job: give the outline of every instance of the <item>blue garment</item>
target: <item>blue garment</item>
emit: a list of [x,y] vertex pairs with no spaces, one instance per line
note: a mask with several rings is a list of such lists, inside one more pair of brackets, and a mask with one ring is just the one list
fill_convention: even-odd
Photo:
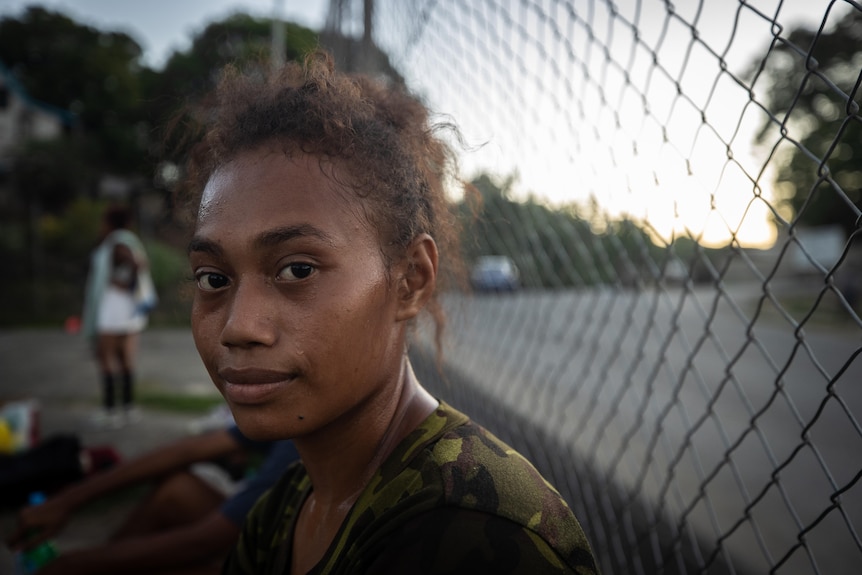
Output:
[[221,509],[222,514],[239,527],[241,527],[247,514],[256,502],[283,474],[290,465],[299,460],[299,455],[293,442],[289,440],[266,442],[253,441],[244,436],[235,425],[227,430],[237,442],[247,449],[267,454],[265,459],[254,475],[246,480],[243,486],[238,492],[223,503]]

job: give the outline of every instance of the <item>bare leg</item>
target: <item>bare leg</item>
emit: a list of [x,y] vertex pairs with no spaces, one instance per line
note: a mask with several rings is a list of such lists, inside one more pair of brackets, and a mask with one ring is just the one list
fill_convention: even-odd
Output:
[[124,347],[127,345],[126,340],[127,336],[123,334],[99,334],[97,344],[96,354],[99,367],[102,372],[113,372],[124,367],[123,362],[125,361],[126,353]]
[[160,532],[175,527],[192,523],[202,518],[222,504],[225,498],[202,480],[188,472],[180,472],[165,478],[148,497],[138,504],[117,532],[113,534],[111,540],[119,540],[130,537]]
[[131,333],[121,336],[121,352],[122,356],[121,363],[122,368],[134,372],[137,353],[139,335],[136,333]]

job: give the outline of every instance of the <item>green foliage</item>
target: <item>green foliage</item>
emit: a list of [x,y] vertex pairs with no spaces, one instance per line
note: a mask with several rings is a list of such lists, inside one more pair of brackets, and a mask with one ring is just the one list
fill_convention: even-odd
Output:
[[79,130],[95,140],[94,156],[88,158],[97,165],[117,173],[128,173],[140,167],[140,160],[146,149],[136,137],[136,123],[140,121],[140,105],[141,97],[138,73],[142,51],[137,42],[124,33],[103,31],[81,24],[62,14],[34,6],[27,9],[19,19],[7,18],[0,19],[0,60],[10,69],[32,98],[75,114]]
[[[175,117],[180,109],[197,100],[204,94],[214,88],[219,76],[218,72],[228,63],[243,68],[254,66],[268,66],[271,46],[272,20],[260,19],[239,12],[223,20],[211,23],[193,38],[192,45],[186,52],[174,52],[161,72],[145,70],[141,76],[144,88],[146,116],[157,125]],[[288,22],[286,26],[284,56],[289,60],[299,59],[318,45],[317,34],[310,29]]]
[[54,213],[60,213],[74,199],[82,196],[96,185],[96,172],[88,157],[88,147],[80,142],[69,138],[62,138],[57,140],[28,142],[14,153],[12,165],[11,178],[17,201],[24,205],[38,204],[41,209]]
[[468,260],[473,260],[481,255],[505,255],[513,259],[521,272],[521,282],[525,287],[548,288],[579,287],[599,285],[635,285],[656,275],[654,261],[660,258],[663,249],[654,245],[646,233],[633,222],[626,220],[610,222],[599,232],[594,230],[589,220],[582,217],[578,206],[553,208],[534,199],[516,201],[509,196],[515,180],[511,176],[498,185],[488,174],[482,174],[472,182],[482,198],[477,212],[463,202],[459,207],[465,230],[464,244]]
[[[192,46],[187,51],[174,53],[163,70],[151,70],[141,64],[142,49],[135,40],[124,33],[99,30],[77,22],[61,13],[33,6],[16,18],[0,18],[0,61],[10,70],[32,99],[75,114],[74,133],[54,142],[24,144],[13,161],[14,183],[21,203],[28,204],[33,194],[41,201],[41,208],[58,214],[77,196],[93,195],[99,177],[105,173],[142,177],[151,182],[163,135],[158,128],[170,119],[180,106],[197,98],[213,87],[221,68],[229,63],[245,66],[265,63],[270,47],[271,21],[238,14],[210,24],[193,38]],[[317,45],[317,34],[296,24],[286,23],[285,53],[287,58],[298,58]]]
[[32,97],[65,110],[73,109],[85,119],[87,125],[99,125],[105,121],[106,111],[122,114],[135,106],[138,97],[136,67],[142,54],[140,46],[126,34],[114,32],[104,32],[76,22],[63,14],[32,6],[25,11],[20,19],[4,18],[0,21],[0,59],[10,68]]
[[80,314],[83,297],[83,292],[90,252],[97,242],[104,204],[87,198],[78,198],[58,214],[47,212],[16,229],[8,229],[11,241],[0,244],[0,255],[11,269],[11,281],[0,283],[0,300],[16,303],[0,309],[0,325],[46,325],[59,326],[67,316]]
[[187,257],[183,251],[160,241],[150,239],[145,241],[145,245],[149,259],[154,284],[159,297],[158,305],[151,315],[152,324],[188,326],[190,320],[191,284]]
[[184,253],[173,247],[157,240],[147,240],[145,246],[150,262],[151,272],[156,289],[162,291],[175,289],[185,281],[188,275],[188,261]]
[[101,221],[106,203],[85,198],[77,198],[69,205],[61,215],[47,214],[40,222],[40,233],[45,249],[54,256],[68,260],[80,262],[86,262],[89,254],[98,241],[101,225]]
[[783,194],[782,201],[790,208],[799,223],[810,226],[840,224],[849,234],[856,226],[856,213],[862,205],[862,120],[859,110],[862,97],[858,84],[862,58],[862,11],[850,10],[832,29],[821,32],[802,27],[789,31],[787,42],[777,44],[764,62],[756,64],[756,69],[763,67],[763,82],[758,78],[756,88],[765,88],[769,111],[775,116],[766,121],[758,137],[758,143],[773,146],[785,132],[796,144],[786,140],[778,147],[780,163],[775,182]]
[[[186,97],[197,96],[213,88],[218,76],[216,72],[229,63],[240,67],[261,64],[268,65],[271,40],[272,23],[270,19],[258,19],[245,14],[237,13],[224,20],[210,24],[194,38],[190,49],[185,52],[174,52],[151,89],[155,88],[160,94]],[[317,36],[313,31],[292,23],[286,23],[285,55],[287,59],[298,59],[317,45]]]

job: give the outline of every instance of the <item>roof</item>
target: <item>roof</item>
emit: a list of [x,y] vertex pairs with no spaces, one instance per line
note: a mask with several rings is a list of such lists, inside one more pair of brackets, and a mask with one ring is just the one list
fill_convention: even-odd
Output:
[[65,125],[70,125],[74,123],[76,119],[76,115],[71,112],[33,98],[21,84],[13,73],[0,61],[0,77],[2,77],[2,82],[8,89],[29,106],[40,110],[56,117]]

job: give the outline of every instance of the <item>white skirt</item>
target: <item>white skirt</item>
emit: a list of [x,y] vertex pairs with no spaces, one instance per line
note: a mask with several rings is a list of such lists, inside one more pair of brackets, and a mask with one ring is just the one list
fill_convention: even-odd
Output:
[[147,315],[138,312],[136,302],[132,292],[109,284],[105,289],[99,306],[96,327],[99,334],[113,335],[137,333],[143,330],[147,322]]

